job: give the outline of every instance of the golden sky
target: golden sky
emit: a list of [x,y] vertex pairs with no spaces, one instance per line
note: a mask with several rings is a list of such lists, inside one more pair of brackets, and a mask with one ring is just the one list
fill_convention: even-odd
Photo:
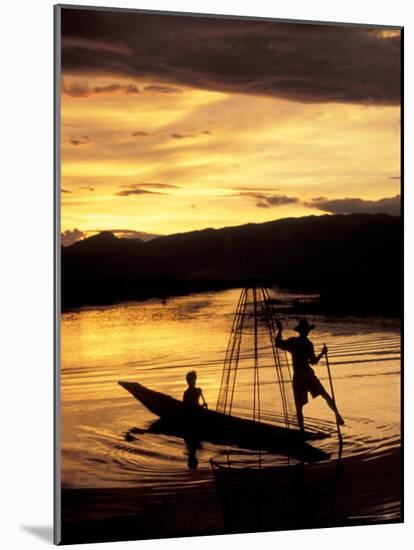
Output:
[[[173,78],[168,74],[131,74],[127,71],[99,71],[85,66],[78,70],[73,64],[63,71],[61,106],[62,163],[61,167],[62,231],[70,231],[76,228],[83,233],[111,229],[167,234],[211,227],[215,228],[252,222],[258,223],[283,217],[352,211],[375,211],[394,212],[400,189],[400,105],[395,101],[379,100],[353,101],[318,98],[314,101],[288,93],[244,91],[242,87],[200,83],[200,79],[180,78],[178,68]],[[74,43],[73,32],[67,39],[67,46],[88,53],[92,50],[126,56],[128,46],[116,41],[106,43],[98,37],[88,42],[78,37]],[[396,32],[386,31],[380,39],[386,41],[394,37]]]

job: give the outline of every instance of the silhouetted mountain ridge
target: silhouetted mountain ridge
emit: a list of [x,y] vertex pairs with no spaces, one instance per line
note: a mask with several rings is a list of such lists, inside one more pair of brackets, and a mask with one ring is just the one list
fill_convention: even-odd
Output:
[[245,284],[253,280],[266,284],[276,284],[281,287],[319,292],[326,303],[367,303],[369,309],[398,309],[402,274],[401,218],[379,214],[356,214],[352,215],[332,215],[289,218],[262,223],[216,229],[208,228],[201,230],[158,237],[147,242],[136,239],[119,238],[106,231],[62,249],[62,300],[64,306],[134,300],[152,296],[163,296],[200,290],[227,288]]

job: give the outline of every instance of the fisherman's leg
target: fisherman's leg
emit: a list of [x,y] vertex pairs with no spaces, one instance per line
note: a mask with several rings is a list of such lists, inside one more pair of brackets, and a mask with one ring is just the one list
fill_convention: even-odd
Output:
[[325,389],[322,390],[320,395],[324,398],[328,405],[335,414],[338,422],[341,425],[345,424],[345,423],[338,410],[333,400],[329,394],[327,393]]
[[303,401],[301,395],[300,388],[297,383],[297,381],[294,377],[293,382],[293,388],[294,400],[296,411],[297,419],[299,427],[302,432],[304,431],[304,419],[302,410],[303,406]]
[[296,404],[296,409],[298,424],[301,431],[304,431],[304,418],[302,410],[302,405]]

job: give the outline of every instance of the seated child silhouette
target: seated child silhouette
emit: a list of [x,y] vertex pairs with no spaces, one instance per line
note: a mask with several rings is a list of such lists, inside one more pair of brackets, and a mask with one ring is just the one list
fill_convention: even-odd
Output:
[[200,397],[202,401],[202,407],[208,408],[207,404],[204,398],[201,388],[196,387],[197,374],[196,371],[189,371],[186,376],[188,387],[184,392],[183,397],[183,403],[186,408],[191,409],[195,409],[200,406]]

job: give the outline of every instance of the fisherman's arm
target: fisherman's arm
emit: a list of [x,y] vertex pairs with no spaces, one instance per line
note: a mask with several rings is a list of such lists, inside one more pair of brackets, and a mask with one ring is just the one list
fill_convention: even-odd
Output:
[[208,405],[204,397],[202,390],[200,388],[200,396],[202,400],[202,405],[204,408],[208,408]]
[[283,340],[282,333],[283,332],[283,328],[282,323],[278,320],[276,320],[276,326],[278,330],[275,340],[275,344],[277,348],[283,349],[287,350],[287,345],[285,340]]
[[319,355],[317,357],[315,354],[313,344],[311,346],[311,354],[310,363],[315,365],[318,364],[322,357],[327,354],[328,350],[325,344],[324,344],[322,349]]

